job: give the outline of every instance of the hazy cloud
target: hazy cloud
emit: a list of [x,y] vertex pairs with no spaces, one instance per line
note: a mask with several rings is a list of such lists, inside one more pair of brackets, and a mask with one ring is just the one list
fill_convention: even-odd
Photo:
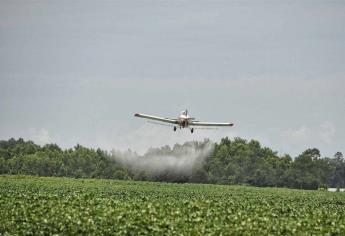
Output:
[[304,125],[294,130],[292,129],[290,129],[284,132],[285,137],[291,140],[290,141],[290,142],[303,143],[310,140],[308,140],[310,137],[310,130]]
[[326,121],[320,125],[320,135],[324,142],[328,143],[326,144],[331,144],[333,140],[336,130],[334,126],[330,121]]
[[53,140],[50,135],[48,131],[44,128],[40,128],[42,129],[31,129],[31,130],[30,134],[28,138],[32,140],[38,144],[43,145],[48,144],[53,142]]

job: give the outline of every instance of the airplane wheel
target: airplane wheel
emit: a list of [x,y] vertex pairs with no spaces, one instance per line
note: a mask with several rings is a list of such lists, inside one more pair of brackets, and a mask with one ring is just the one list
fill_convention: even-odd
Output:
[[191,130],[191,133],[195,132],[194,131],[193,127]]
[[173,129],[175,132],[177,129],[175,125]]

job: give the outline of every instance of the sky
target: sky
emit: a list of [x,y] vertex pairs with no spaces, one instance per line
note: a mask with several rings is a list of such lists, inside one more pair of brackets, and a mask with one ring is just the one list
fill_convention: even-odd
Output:
[[[19,138],[30,139],[40,144],[55,143],[67,149],[78,144],[106,149],[133,150],[142,153],[148,148],[207,138],[218,142],[222,137],[255,139],[282,155],[286,153],[296,156],[308,148],[318,148],[323,156],[333,156],[336,151],[345,152],[345,1],[320,1],[316,0],[288,1],[168,0],[126,0],[104,1],[76,0],[72,1],[28,0],[0,0],[0,139]],[[212,130],[196,130],[193,135],[187,130],[173,132],[171,127],[154,125],[132,116],[137,112],[174,118],[186,107],[191,115],[202,121],[233,122],[235,127]]]

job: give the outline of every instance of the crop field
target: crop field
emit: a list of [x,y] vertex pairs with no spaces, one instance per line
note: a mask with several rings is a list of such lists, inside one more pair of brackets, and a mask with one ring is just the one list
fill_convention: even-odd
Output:
[[0,235],[46,235],[50,234],[69,235],[141,235],[145,234],[152,235],[260,235],[308,235],[312,234],[345,235],[345,194],[320,191],[308,191],[272,188],[259,188],[239,186],[206,185],[196,184],[176,184],[85,179],[51,178],[20,176],[0,176]]

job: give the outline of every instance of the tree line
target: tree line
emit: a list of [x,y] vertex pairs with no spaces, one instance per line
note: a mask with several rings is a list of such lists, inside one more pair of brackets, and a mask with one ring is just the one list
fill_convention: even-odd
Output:
[[[202,153],[202,157],[195,159],[192,168],[180,172],[173,168],[166,169],[160,171],[134,166],[129,162],[120,161],[119,155],[124,155],[119,152],[109,152],[98,149],[89,148],[78,145],[69,149],[61,149],[57,144],[38,145],[31,141],[25,141],[21,138],[0,141],[0,174],[17,174],[47,176],[59,176],[79,178],[103,178],[129,180],[139,180],[173,182],[186,182],[220,184],[237,184],[268,187],[283,187],[303,189],[313,189],[331,187],[345,187],[345,161],[342,153],[337,151],[333,157],[321,157],[320,151],[315,148],[308,149],[293,159],[290,155],[280,155],[268,147],[264,147],[256,140],[247,140],[240,138],[230,139],[226,137],[218,143],[212,143],[212,150],[206,153]],[[151,149],[145,154],[141,156],[130,151],[128,153],[142,161],[153,156],[159,156],[161,162],[168,161],[173,156],[177,161],[191,154],[191,147],[196,154],[211,142],[208,139],[201,142],[192,141],[181,144],[177,144],[172,147],[167,146]]]

